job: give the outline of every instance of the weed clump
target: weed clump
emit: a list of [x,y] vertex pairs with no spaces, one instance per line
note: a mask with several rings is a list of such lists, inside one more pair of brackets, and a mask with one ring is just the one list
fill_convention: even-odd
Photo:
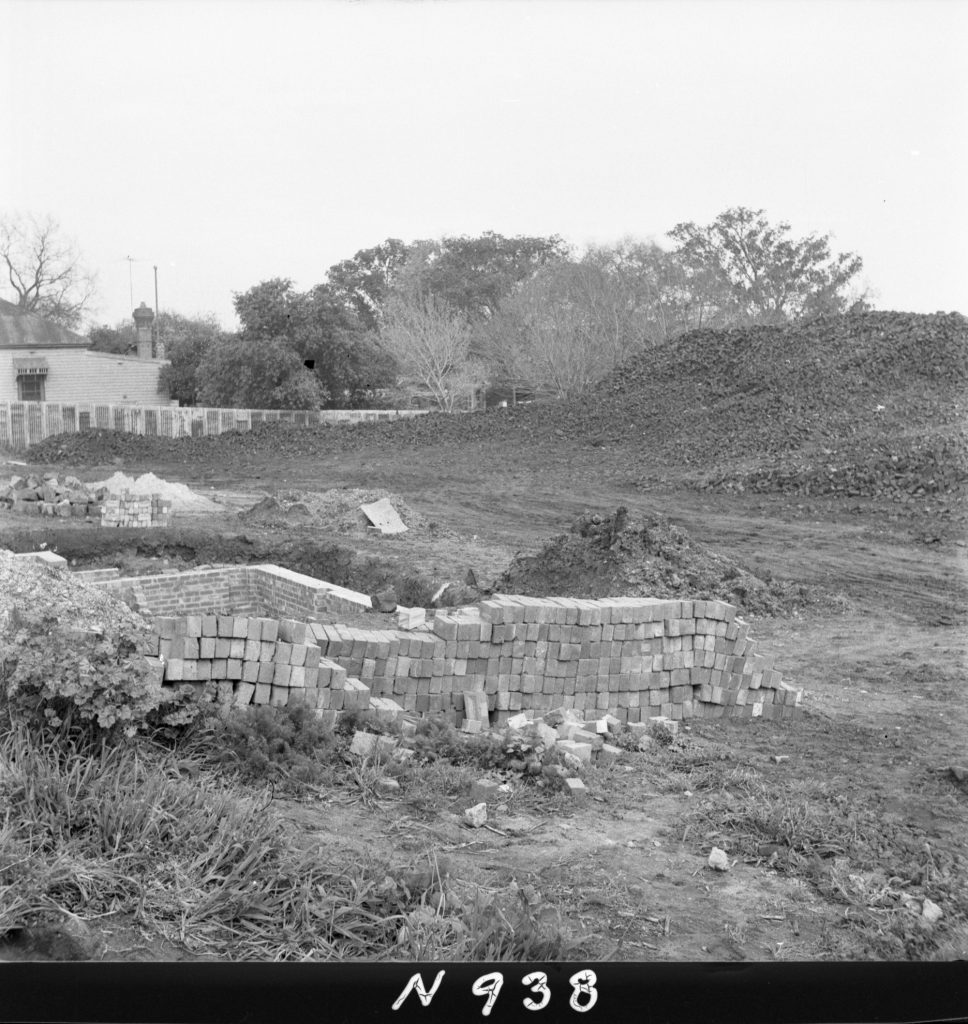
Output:
[[224,716],[210,715],[206,723],[207,745],[216,751],[210,756],[218,765],[233,769],[247,782],[270,782],[284,792],[298,793],[326,779],[336,751],[336,736],[316,717],[313,710],[301,705],[290,705],[276,708],[265,704],[230,709]]

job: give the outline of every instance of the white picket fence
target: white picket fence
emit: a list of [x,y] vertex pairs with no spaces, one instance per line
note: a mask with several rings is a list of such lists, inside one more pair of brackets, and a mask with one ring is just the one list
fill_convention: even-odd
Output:
[[427,410],[255,410],[248,409],[80,403],[9,402],[0,404],[0,449],[21,450],[50,436],[63,433],[76,433],[91,429],[107,429],[137,434],[170,438],[213,435],[236,430],[244,431],[259,423],[279,421],[301,426],[342,423],[361,423],[412,417],[426,414]]

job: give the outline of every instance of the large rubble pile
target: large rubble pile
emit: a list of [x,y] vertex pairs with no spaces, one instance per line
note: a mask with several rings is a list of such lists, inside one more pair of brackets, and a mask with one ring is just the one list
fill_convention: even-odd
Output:
[[494,586],[499,591],[536,596],[551,593],[566,593],[583,598],[597,599],[616,594],[638,597],[720,600],[735,604],[749,614],[784,614],[822,597],[818,593],[788,581],[764,581],[746,569],[691,539],[687,533],[659,514],[632,515],[624,507],[611,514],[586,512],[574,522],[569,533],[554,537],[537,555],[516,557]]
[[[764,486],[784,473],[799,473],[795,453],[816,454],[816,473],[825,448],[837,454],[846,491],[870,487],[869,474],[887,480],[880,456],[910,463],[899,490],[907,495],[932,494],[939,468],[954,463],[954,477],[962,477],[966,461],[962,427],[968,378],[968,322],[960,313],[919,314],[873,312],[815,319],[794,325],[693,330],[627,362],[585,393],[572,399],[464,415],[433,414],[406,420],[360,425],[304,427],[265,423],[248,432],[172,440],[99,432],[51,437],[28,451],[31,461],[55,461],[69,457],[90,462],[112,457],[232,457],[271,452],[283,457],[311,456],[321,451],[439,447],[444,445],[585,446],[622,449],[631,477],[660,470],[729,472],[731,459],[741,463]],[[918,434],[921,454],[907,451],[905,438]]]

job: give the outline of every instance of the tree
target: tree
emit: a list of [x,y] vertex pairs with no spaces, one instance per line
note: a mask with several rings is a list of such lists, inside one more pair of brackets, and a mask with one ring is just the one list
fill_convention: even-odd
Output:
[[135,349],[137,344],[135,327],[133,323],[120,323],[114,327],[104,324],[90,329],[88,333],[89,348],[94,351],[124,355]]
[[782,322],[824,312],[841,313],[850,305],[849,284],[862,268],[862,258],[852,253],[831,254],[830,236],[813,234],[801,239],[789,238],[790,225],[784,221],[773,227],[765,218],[764,211],[735,207],[724,211],[709,225],[701,227],[691,222],[678,223],[669,234],[677,244],[675,254],[687,272],[697,278],[707,275],[726,299],[725,318],[732,322]]
[[517,285],[531,277],[540,267],[565,260],[568,246],[557,236],[545,237],[517,236],[509,238],[489,230],[478,237],[449,236],[427,244],[421,254],[423,263],[419,276],[420,290],[429,291],[472,320],[488,319],[495,314],[501,302]]
[[545,266],[520,285],[502,304],[498,313],[481,331],[481,345],[496,379],[535,390],[547,390],[560,397],[577,392],[607,374],[613,367],[644,346],[644,337],[637,304],[614,274],[590,259],[575,262],[565,261]]
[[327,281],[333,295],[356,314],[364,328],[373,330],[377,327],[379,314],[395,284],[397,272],[411,255],[411,246],[398,239],[391,238],[377,246],[358,251],[352,258],[331,266],[327,273]]
[[158,343],[170,363],[161,370],[161,383],[167,390],[171,398],[183,405],[199,405],[199,394],[204,378],[199,369],[211,347],[228,336],[223,331],[216,317],[212,314],[191,318],[169,311],[161,310],[156,321]]
[[406,296],[396,294],[389,298],[381,320],[379,335],[380,342],[398,366],[405,382],[421,384],[429,389],[442,410],[453,411],[457,399],[477,388],[484,380],[483,367],[470,356],[471,333],[465,316],[431,293]]
[[314,409],[321,405],[323,391],[316,376],[305,367],[287,339],[282,337],[250,339],[225,336],[210,344],[204,353],[195,376],[200,383],[197,396],[201,405],[262,409]]
[[289,279],[271,279],[235,296],[235,307],[242,324],[241,339],[248,341],[273,338],[285,339],[304,364],[311,365],[323,391],[323,401],[330,407],[359,406],[371,400],[374,392],[392,381],[395,369],[364,328],[353,311],[324,283],[305,293],[297,292]]
[[0,266],[16,298],[16,303],[23,312],[36,314],[70,329],[76,329],[86,313],[90,311],[96,292],[96,277],[82,265],[80,253],[75,243],[64,236],[61,227],[52,217],[38,218],[34,216],[12,215],[0,219]]

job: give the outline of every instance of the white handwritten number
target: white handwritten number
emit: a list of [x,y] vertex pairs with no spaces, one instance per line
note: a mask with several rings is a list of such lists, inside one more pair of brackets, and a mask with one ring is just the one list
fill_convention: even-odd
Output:
[[537,1003],[529,997],[523,1000],[524,1006],[531,1011],[539,1011],[547,1006],[551,998],[551,993],[547,986],[547,975],[539,970],[524,977],[522,984],[530,989],[532,993],[541,995],[542,1001]]
[[[587,1012],[596,1004],[598,996],[596,987],[597,977],[594,971],[589,969],[577,973],[569,979],[573,992],[569,1002],[570,1007],[577,1012]],[[583,995],[588,997],[588,1001],[583,1004],[580,1000]]]
[[486,995],[487,999],[482,1010],[483,1017],[489,1015],[503,984],[503,976],[499,971],[479,977],[472,986],[472,994],[479,996]]
[[394,1011],[398,1010],[411,992],[415,991],[421,1003],[424,1007],[430,1006],[431,1001],[442,981],[446,972],[442,969],[437,975],[429,992],[425,989],[422,977],[420,973],[413,975],[400,995],[392,1005]]

